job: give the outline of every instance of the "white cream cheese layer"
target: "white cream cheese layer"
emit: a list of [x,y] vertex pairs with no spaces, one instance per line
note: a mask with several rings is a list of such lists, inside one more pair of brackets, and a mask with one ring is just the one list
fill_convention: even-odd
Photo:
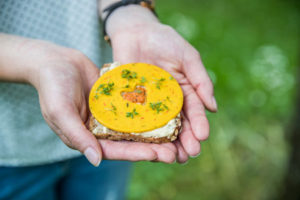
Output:
[[[140,135],[144,137],[152,137],[156,138],[167,137],[172,136],[176,127],[176,120],[175,118],[171,120],[164,126],[150,131],[139,133],[129,133],[135,135]],[[111,132],[111,130],[101,124],[95,119],[94,118],[94,123],[98,126],[93,129],[93,133],[95,134],[100,133],[107,133]],[[180,114],[178,114],[178,117],[180,117]]]
[[[175,118],[171,120],[164,126],[153,130],[140,133],[129,133],[135,135],[140,135],[144,137],[149,137],[158,138],[165,137],[169,137],[173,134],[176,127],[176,120]],[[92,132],[95,134],[100,133],[107,133],[111,132],[111,130],[101,124],[95,119],[94,118],[94,122],[98,126],[94,128]],[[101,76],[108,71],[109,71],[121,65],[119,62],[114,62],[108,67],[104,68],[100,70],[100,76]],[[180,117],[180,113],[176,116],[179,117]]]

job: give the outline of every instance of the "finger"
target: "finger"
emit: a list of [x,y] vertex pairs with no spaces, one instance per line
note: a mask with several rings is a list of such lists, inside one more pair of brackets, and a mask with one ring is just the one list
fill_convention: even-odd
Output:
[[168,142],[170,143],[164,143],[160,144],[160,145],[165,147],[172,151],[174,154],[177,154],[178,152],[177,148],[174,143]]
[[98,140],[102,148],[103,154],[104,159],[116,160],[120,160],[139,161],[158,161],[168,163],[174,163],[176,156],[176,150],[175,146],[171,143],[167,144],[151,144],[135,142],[120,141]]
[[188,154],[187,154],[179,140],[176,140],[174,143],[176,146],[178,150],[177,158],[177,162],[180,163],[186,163],[188,160],[189,159]]
[[181,133],[179,134],[179,138],[182,145],[184,149],[190,157],[191,156],[195,156],[199,154],[200,152],[200,145],[199,141],[195,138],[190,127],[190,125],[189,121],[185,118],[183,120],[183,129]]
[[87,130],[83,122],[78,113],[74,107],[69,105],[62,106],[56,106],[56,109],[60,110],[64,110],[63,114],[56,114],[62,112],[51,112],[56,113],[55,116],[52,116],[52,120],[56,127],[57,127],[61,130],[58,134],[62,139],[67,140],[66,143],[71,148],[78,150],[85,155],[89,162],[95,166],[99,166],[102,158],[101,148],[96,138],[92,134],[92,133]]
[[103,157],[106,159],[113,160],[118,160],[139,161],[151,161],[157,159],[157,157],[156,153],[150,146],[150,144],[141,143],[137,142],[117,141],[103,140],[98,140],[102,148],[103,153]]
[[213,86],[212,81],[211,81],[201,60],[199,53],[195,50],[191,48],[188,47],[190,52],[185,53],[185,55],[183,65],[183,70],[190,83],[191,83],[197,93],[204,103],[207,109],[211,111],[216,112],[217,110],[217,104],[213,93]]
[[176,153],[168,148],[160,144],[151,144],[151,148],[156,152],[157,156],[156,162],[157,161],[168,163],[171,164],[169,163],[174,163],[176,160]]
[[184,95],[184,99],[185,99],[183,107],[183,110],[186,116],[191,124],[191,128],[194,135],[199,141],[202,141],[207,139],[209,135],[209,124],[205,113],[205,109],[202,103],[191,86],[189,85],[183,85],[182,88]]

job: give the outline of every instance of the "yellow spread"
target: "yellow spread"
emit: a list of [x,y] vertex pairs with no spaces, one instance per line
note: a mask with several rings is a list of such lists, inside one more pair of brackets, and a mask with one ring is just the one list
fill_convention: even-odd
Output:
[[133,63],[119,66],[101,76],[95,83],[90,92],[89,101],[90,110],[93,116],[104,126],[115,131],[131,133],[132,132],[139,133],[152,130],[164,126],[180,112],[183,104],[183,93],[177,81],[166,71],[156,66],[143,63]]

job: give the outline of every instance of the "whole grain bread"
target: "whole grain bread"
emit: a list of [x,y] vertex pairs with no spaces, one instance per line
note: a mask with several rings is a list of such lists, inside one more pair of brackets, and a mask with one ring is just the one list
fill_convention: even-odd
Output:
[[180,115],[178,116],[177,116],[175,120],[176,126],[173,132],[173,133],[168,136],[164,137],[143,137],[142,135],[127,133],[119,132],[106,128],[105,134],[104,131],[100,132],[101,131],[95,131],[98,125],[96,120],[92,115],[89,122],[89,130],[99,139],[120,140],[124,140],[140,142],[151,143],[162,143],[171,142],[177,139],[178,134],[181,132],[182,125],[181,124],[181,119]]
[[[123,140],[139,142],[152,143],[164,143],[171,142],[177,139],[177,137],[180,133],[182,128],[182,124],[181,122],[182,118],[180,114],[178,114],[175,119],[175,122],[176,126],[174,129],[173,133],[167,136],[163,137],[144,137],[143,135],[127,133],[119,132],[106,128],[105,127],[105,131],[97,129],[99,122],[93,117],[95,116],[91,116],[89,120],[89,130],[99,139],[103,139],[114,140],[118,141]],[[101,75],[105,69],[106,71],[106,68],[110,67],[111,64],[104,64],[100,72]]]

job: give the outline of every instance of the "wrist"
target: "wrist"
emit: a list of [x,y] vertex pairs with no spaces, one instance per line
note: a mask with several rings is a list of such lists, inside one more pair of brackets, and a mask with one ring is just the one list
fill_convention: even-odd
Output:
[[17,82],[30,83],[33,81],[33,77],[36,73],[35,65],[33,65],[34,61],[27,55],[30,53],[26,47],[34,40],[21,37],[5,34],[0,34],[0,41],[1,45],[0,52],[0,80],[12,82]]
[[109,17],[107,21],[106,28],[107,33],[110,38],[113,39],[117,33],[133,27],[143,25],[155,23],[159,23],[159,22],[155,15],[147,8],[137,5],[130,5],[122,7],[121,7],[114,11]]

